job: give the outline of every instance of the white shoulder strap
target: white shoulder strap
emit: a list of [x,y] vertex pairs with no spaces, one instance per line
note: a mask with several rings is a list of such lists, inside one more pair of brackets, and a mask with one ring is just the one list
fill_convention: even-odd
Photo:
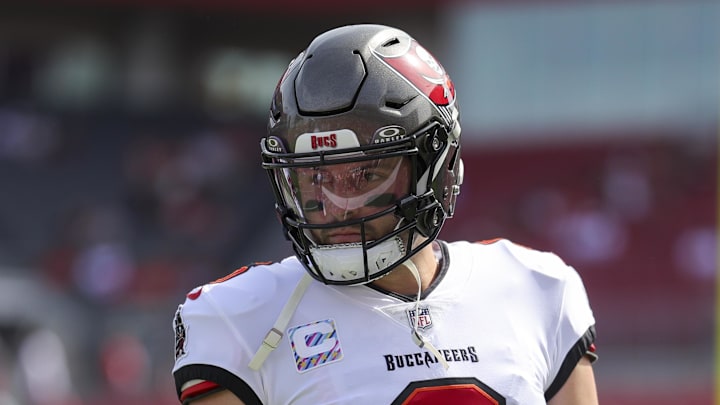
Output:
[[249,364],[250,368],[255,371],[259,370],[264,362],[273,350],[277,348],[283,336],[283,332],[286,328],[312,279],[312,278],[306,271],[300,280],[280,313],[273,326],[267,334],[261,345],[256,352]]

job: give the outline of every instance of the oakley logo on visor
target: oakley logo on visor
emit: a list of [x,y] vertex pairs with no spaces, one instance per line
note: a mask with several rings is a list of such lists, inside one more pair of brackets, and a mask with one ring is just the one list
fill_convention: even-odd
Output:
[[295,153],[313,152],[321,150],[328,150],[350,148],[360,146],[357,137],[353,131],[348,129],[339,129],[341,130],[332,131],[309,133],[304,133],[297,138],[295,148]]

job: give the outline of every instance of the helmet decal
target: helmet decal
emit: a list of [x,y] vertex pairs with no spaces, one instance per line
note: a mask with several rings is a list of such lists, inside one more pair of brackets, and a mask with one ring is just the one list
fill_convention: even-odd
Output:
[[267,149],[273,152],[278,153],[282,153],[286,152],[283,142],[279,137],[275,136],[271,136],[266,138],[266,145]]
[[380,144],[388,142],[396,141],[406,137],[406,131],[403,127],[395,125],[391,125],[380,128],[376,130],[372,138],[372,144]]
[[356,135],[352,130],[346,129],[341,129],[334,131],[317,132],[311,133],[304,133],[297,138],[295,148],[295,153],[309,152],[313,152],[321,150],[352,148],[360,145]]
[[451,105],[455,100],[455,90],[454,85],[449,77],[443,68],[432,55],[414,40],[410,40],[410,45],[406,52],[399,54],[390,55],[381,53],[377,48],[373,50],[374,54],[382,60],[424,94],[434,103],[441,106]]

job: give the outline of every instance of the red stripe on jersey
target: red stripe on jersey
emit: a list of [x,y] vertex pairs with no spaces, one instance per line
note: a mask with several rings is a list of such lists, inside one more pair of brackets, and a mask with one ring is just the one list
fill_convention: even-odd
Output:
[[258,262],[248,265],[242,267],[227,275],[212,282],[212,284],[221,283],[229,280],[235,277],[244,273],[254,266],[271,264],[272,262],[269,261],[265,262]]
[[209,381],[203,381],[188,388],[182,392],[180,397],[180,401],[184,403],[187,400],[220,388],[219,384]]
[[196,288],[187,294],[186,297],[191,300],[195,300],[201,295],[202,291],[202,287],[196,287]]
[[[506,238],[499,237],[497,238],[489,239],[476,241],[475,243],[485,245],[490,245],[502,240],[505,240]],[[509,242],[515,245],[531,250],[538,250],[533,248],[520,244],[511,241]]]
[[213,284],[216,283],[221,283],[228,280],[233,278],[247,271],[250,267],[251,266],[244,266],[238,269],[237,269],[231,273],[221,278],[219,278],[212,282]]
[[[231,273],[221,278],[219,278],[209,283],[210,284],[216,284],[224,282],[229,280],[246,272],[251,268],[255,266],[262,265],[268,265],[273,263],[270,260],[265,262],[258,262],[248,265],[242,267],[235,270]],[[202,293],[202,286],[200,286],[193,289],[193,290],[186,294],[186,297],[191,300],[195,300],[199,298]]]
[[504,238],[492,238],[494,239],[481,240],[476,242],[476,243],[486,245],[492,244],[497,242],[503,239]]

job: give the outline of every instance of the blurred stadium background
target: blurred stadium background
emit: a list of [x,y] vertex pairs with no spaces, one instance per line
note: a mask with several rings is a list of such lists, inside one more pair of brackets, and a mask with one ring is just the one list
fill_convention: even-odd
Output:
[[197,0],[7,1],[0,3],[0,405],[173,404],[171,316],[190,288],[253,261],[279,259],[291,253],[275,221],[269,189],[259,165],[258,146],[271,93],[286,64],[319,32],[345,23],[378,22],[405,28],[440,59],[456,83],[462,113],[466,178],[455,219],[448,222],[442,236],[445,240],[507,237],[519,243],[558,253],[583,276],[597,317],[599,360],[595,367],[603,405],[714,403],[714,374],[718,120],[720,108],[720,2],[709,0],[485,1],[436,0],[381,2]]

